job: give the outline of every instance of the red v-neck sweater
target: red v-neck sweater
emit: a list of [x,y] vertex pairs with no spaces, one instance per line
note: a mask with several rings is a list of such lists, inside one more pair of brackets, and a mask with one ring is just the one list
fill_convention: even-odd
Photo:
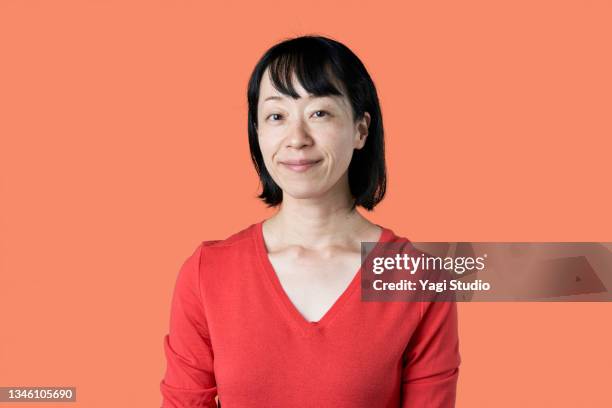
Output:
[[[179,271],[172,299],[169,331],[163,342],[167,365],[165,375],[160,384],[163,407],[216,407],[215,397],[218,393],[222,408],[272,408],[313,407],[348,408],[437,408],[454,406],[460,362],[456,304],[452,302],[362,302],[360,296],[361,269],[357,272],[350,284],[319,322],[308,322],[295,307],[284,291],[268,257],[262,231],[262,222],[252,225],[224,240],[203,241],[185,261]],[[394,234],[392,230],[384,228],[379,242],[410,241]]]

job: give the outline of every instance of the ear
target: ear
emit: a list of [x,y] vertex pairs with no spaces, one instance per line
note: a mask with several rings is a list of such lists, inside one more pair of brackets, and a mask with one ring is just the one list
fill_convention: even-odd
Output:
[[364,112],[363,116],[357,123],[357,131],[355,139],[355,149],[361,149],[365,144],[368,135],[368,131],[370,123],[371,118],[369,112]]

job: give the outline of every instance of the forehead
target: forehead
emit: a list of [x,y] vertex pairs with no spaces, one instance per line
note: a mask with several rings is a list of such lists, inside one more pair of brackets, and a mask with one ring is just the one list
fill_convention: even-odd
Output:
[[[259,104],[261,104],[282,101],[295,101],[291,96],[282,93],[275,88],[270,77],[269,69],[267,68],[264,72],[261,80],[259,94]],[[343,95],[333,95],[333,94],[321,96],[313,95],[306,91],[300,83],[295,74],[292,74],[292,84],[295,90],[300,96],[299,100],[316,100],[314,99],[324,100],[336,103],[340,105],[347,105],[346,97]]]

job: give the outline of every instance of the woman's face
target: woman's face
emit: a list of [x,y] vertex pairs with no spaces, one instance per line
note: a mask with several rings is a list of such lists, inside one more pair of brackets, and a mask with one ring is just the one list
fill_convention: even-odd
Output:
[[277,91],[273,86],[266,69],[261,82],[258,106],[258,140],[266,168],[273,179],[283,192],[295,198],[316,198],[336,189],[348,189],[348,169],[354,149],[361,149],[364,145],[367,137],[370,117],[367,112],[361,120],[354,122],[350,104],[344,95],[319,97],[309,95],[294,77],[293,86],[301,98],[294,99]]

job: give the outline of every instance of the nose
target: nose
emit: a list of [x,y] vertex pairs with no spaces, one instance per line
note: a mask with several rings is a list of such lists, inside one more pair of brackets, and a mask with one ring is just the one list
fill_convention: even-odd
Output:
[[312,144],[312,140],[305,123],[302,119],[296,121],[294,125],[288,129],[288,134],[286,142],[286,146],[298,149]]

